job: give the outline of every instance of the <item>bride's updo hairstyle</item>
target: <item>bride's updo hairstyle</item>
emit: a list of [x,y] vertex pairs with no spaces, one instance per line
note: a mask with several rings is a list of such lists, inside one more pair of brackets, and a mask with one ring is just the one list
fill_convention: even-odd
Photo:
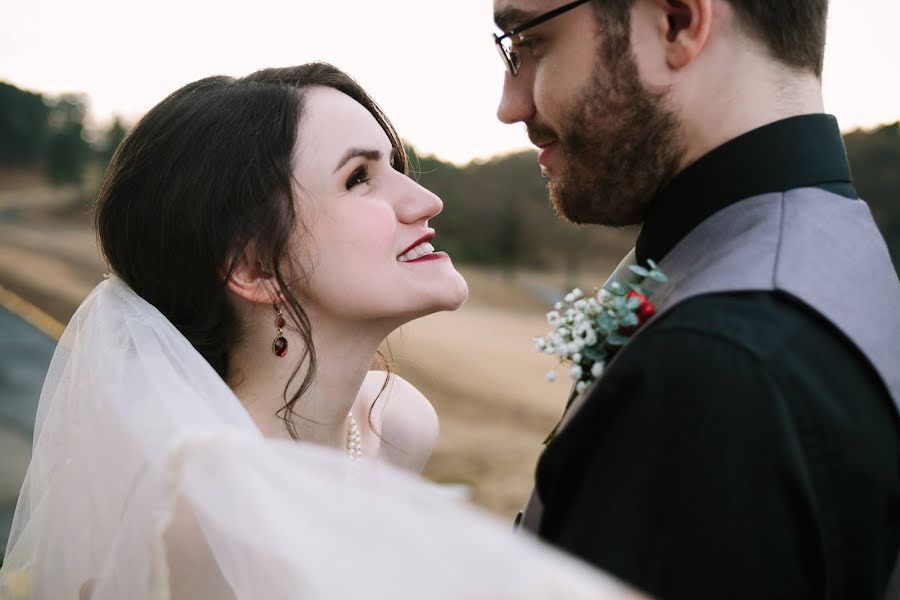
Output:
[[[143,117],[118,148],[106,172],[96,205],[96,226],[100,246],[110,269],[144,299],[156,307],[190,342],[224,380],[228,375],[229,353],[241,334],[241,325],[226,293],[226,283],[244,249],[250,247],[272,274],[274,283],[285,298],[284,307],[303,342],[303,353],[285,392],[285,405],[280,412],[291,435],[297,437],[290,419],[294,405],[313,382],[317,362],[308,318],[292,290],[303,277],[297,257],[289,255],[291,235],[303,227],[295,209],[304,183],[293,180],[292,157],[304,108],[304,91],[311,86],[327,86],[346,94],[368,110],[386,133],[396,153],[394,168],[407,174],[408,160],[399,136],[374,100],[349,76],[329,64],[315,63],[294,67],[261,70],[243,78],[215,76],[186,85],[166,98]],[[304,378],[294,394],[287,392],[305,364]]]

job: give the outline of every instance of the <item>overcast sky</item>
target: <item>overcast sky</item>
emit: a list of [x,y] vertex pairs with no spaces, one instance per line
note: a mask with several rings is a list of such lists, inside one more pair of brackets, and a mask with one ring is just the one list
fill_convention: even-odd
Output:
[[[253,2],[226,0],[158,0],[138,3],[125,0],[4,0],[0,25],[0,79],[28,89],[53,94],[76,91],[88,94],[92,118],[103,125],[116,113],[134,121],[151,106],[185,83],[213,74],[242,75],[264,67],[296,64],[324,59],[349,72],[378,100],[403,136],[424,151],[459,163],[529,146],[521,126],[502,126],[494,118],[502,80],[502,67],[488,35],[493,31],[491,0],[341,0],[257,0]],[[837,115],[844,129],[900,120],[900,77],[896,74],[900,53],[900,0],[832,0],[824,81],[826,109]]]

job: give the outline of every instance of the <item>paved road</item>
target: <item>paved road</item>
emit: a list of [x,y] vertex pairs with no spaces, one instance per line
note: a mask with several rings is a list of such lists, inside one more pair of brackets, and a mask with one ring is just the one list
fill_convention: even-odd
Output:
[[55,347],[55,341],[7,309],[0,306],[0,551],[4,550],[15,507],[16,499],[30,459],[32,434],[41,387]]

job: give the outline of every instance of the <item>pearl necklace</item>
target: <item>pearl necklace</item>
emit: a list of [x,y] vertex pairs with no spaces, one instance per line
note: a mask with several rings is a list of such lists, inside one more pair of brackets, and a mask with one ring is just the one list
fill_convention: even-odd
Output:
[[361,435],[359,429],[355,420],[351,413],[348,413],[349,425],[348,423],[347,442],[347,450],[349,457],[353,460],[361,458]]

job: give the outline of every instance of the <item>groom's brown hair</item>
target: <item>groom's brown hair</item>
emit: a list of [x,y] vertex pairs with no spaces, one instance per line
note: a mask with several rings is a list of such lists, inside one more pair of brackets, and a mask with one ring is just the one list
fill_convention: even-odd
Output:
[[[740,25],[747,35],[761,42],[776,59],[787,65],[798,69],[811,71],[821,78],[824,57],[828,0],[723,0],[732,6]],[[604,0],[592,3],[599,21],[607,20],[613,15],[620,23],[629,21],[629,10],[636,0]],[[677,4],[679,0],[670,0]]]

